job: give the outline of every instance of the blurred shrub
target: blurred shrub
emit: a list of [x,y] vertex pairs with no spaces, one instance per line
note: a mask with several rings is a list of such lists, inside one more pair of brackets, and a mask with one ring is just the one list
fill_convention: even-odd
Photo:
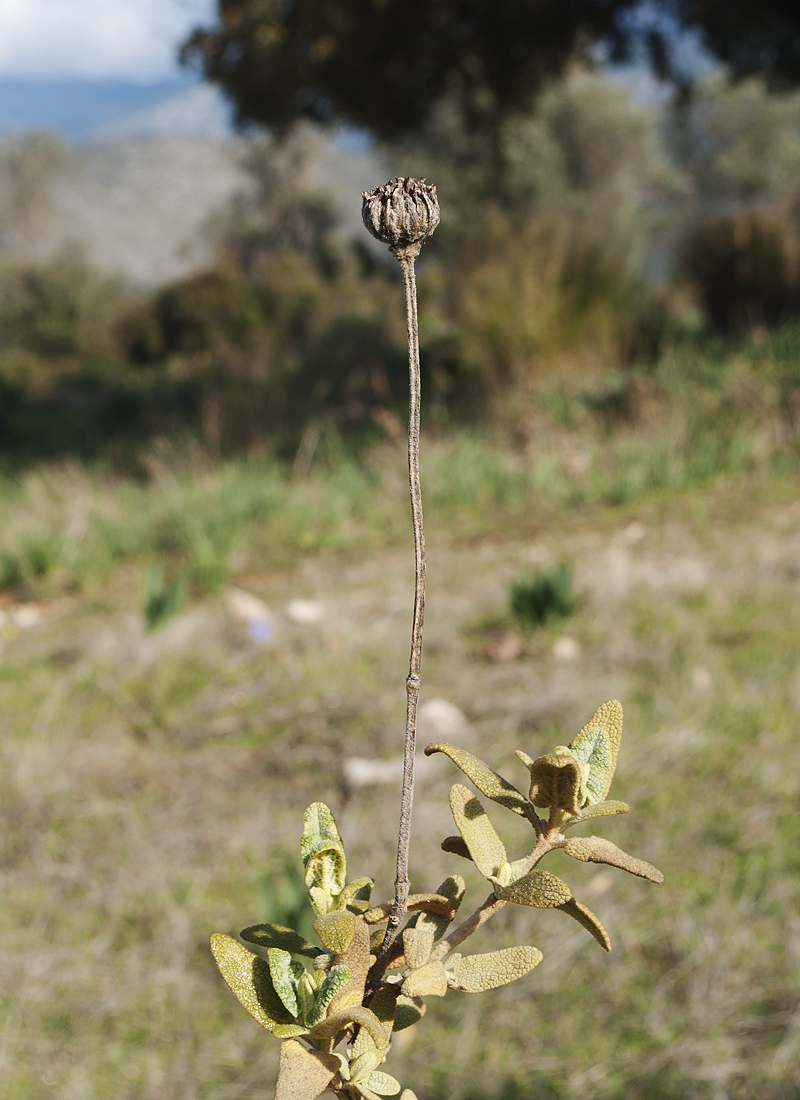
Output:
[[509,610],[522,626],[528,629],[543,625],[552,618],[569,617],[576,610],[576,600],[572,592],[572,580],[570,568],[565,563],[555,568],[534,573],[529,577],[509,585],[508,592]]
[[682,244],[681,253],[684,269],[698,289],[707,318],[715,329],[726,332],[776,324],[800,311],[800,240],[793,220],[785,209],[761,212],[709,215],[695,225]]

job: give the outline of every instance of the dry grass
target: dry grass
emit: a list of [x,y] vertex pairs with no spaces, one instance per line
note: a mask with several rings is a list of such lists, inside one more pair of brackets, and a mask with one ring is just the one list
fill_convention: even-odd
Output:
[[[431,522],[424,698],[446,697],[468,716],[462,742],[521,783],[514,747],[536,754],[572,734],[601,700],[617,695],[626,708],[626,735],[614,794],[633,804],[636,812],[597,829],[663,868],[667,882],[661,889],[577,865],[559,868],[608,925],[616,950],[607,958],[584,932],[554,913],[507,912],[495,923],[502,942],[535,942],[546,954],[538,971],[506,990],[434,1004],[419,1034],[392,1055],[396,1073],[426,1100],[546,1098],[794,1100],[800,1089],[800,923],[798,919],[800,642],[800,518],[793,481],[755,474],[713,489],[564,511],[545,537],[535,512],[513,506],[504,530],[454,491],[438,496],[451,500],[448,524]],[[399,484],[379,505],[387,521],[373,547],[286,551],[276,570],[238,578],[274,611],[275,635],[266,645],[255,643],[215,596],[198,599],[157,633],[146,634],[138,611],[139,573],[132,563],[96,573],[88,593],[42,604],[44,620],[20,632],[7,622],[0,668],[2,731],[2,1095],[10,1100],[174,1100],[268,1098],[273,1086],[277,1045],[246,1016],[218,979],[206,946],[209,931],[233,931],[265,916],[263,877],[284,849],[295,851],[303,808],[311,799],[326,798],[338,812],[354,873],[377,873],[379,893],[391,894],[396,791],[366,787],[344,802],[340,777],[346,756],[391,756],[400,752],[412,574],[411,548],[394,544],[405,511]],[[530,567],[569,560],[583,601],[574,618],[529,636],[515,661],[482,660],[471,624],[499,617],[508,583]],[[457,858],[440,853],[437,840],[452,830],[445,797],[453,776],[446,763],[421,778],[412,846],[412,887],[433,889]],[[325,605],[320,624],[297,626],[283,612],[294,597],[313,597]],[[580,657],[559,662],[552,649],[559,632],[579,642]],[[516,822],[493,814],[513,852]],[[154,488],[150,498],[155,513],[166,490]]]

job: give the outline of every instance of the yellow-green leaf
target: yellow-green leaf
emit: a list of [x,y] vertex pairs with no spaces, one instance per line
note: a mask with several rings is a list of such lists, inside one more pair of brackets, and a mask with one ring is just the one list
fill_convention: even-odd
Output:
[[372,1072],[367,1081],[367,1086],[380,1096],[394,1096],[399,1094],[401,1090],[401,1084],[396,1079],[382,1071],[377,1070]]
[[210,946],[218,967],[228,986],[244,1007],[262,1027],[271,1031],[279,1024],[290,1024],[295,1022],[281,1001],[273,987],[269,966],[264,960],[250,952],[230,936],[215,932],[210,938]]
[[460,989],[467,992],[481,992],[507,984],[526,974],[540,963],[543,957],[539,950],[531,946],[520,946],[487,953],[455,958],[453,970]]
[[482,794],[523,817],[528,817],[531,811],[530,803],[515,787],[495,772],[485,763],[464,750],[447,743],[431,743],[425,749],[425,754],[429,755],[440,752],[448,756],[473,783]]
[[308,1013],[305,1021],[309,1028],[315,1027],[325,1016],[330,1005],[334,998],[347,984],[351,978],[351,971],[345,965],[338,965],[330,968],[326,975],[313,1006]]
[[249,927],[240,932],[241,938],[264,948],[279,948],[291,953],[313,958],[322,953],[320,948],[310,943],[292,929],[274,924],[267,923]]
[[580,813],[581,799],[581,771],[579,763],[572,755],[553,753],[538,758],[530,763],[529,767],[531,779],[530,798],[534,806],[541,808],[551,807],[574,815]]
[[442,996],[446,994],[448,986],[446,970],[441,962],[434,961],[410,972],[403,982],[401,989],[403,995],[407,997]]
[[[366,1084],[370,1075],[382,1061],[383,1056],[374,1046],[357,1053],[354,1047],[349,1069],[349,1078],[351,1082]],[[364,1034],[363,1029],[358,1035]]]
[[480,873],[487,877],[495,875],[499,867],[507,862],[506,850],[500,838],[491,823],[481,803],[467,788],[460,784],[455,784],[450,791],[450,805],[454,820],[470,852],[472,859]]
[[344,847],[332,813],[324,803],[318,802],[313,804],[305,811],[303,832],[301,838],[301,854],[305,870],[306,886],[310,889],[320,890],[330,898],[336,897],[344,890],[346,882],[346,863]]
[[325,948],[336,954],[341,954],[345,952],[352,941],[356,926],[356,915],[347,910],[335,910],[319,917],[313,924],[314,930],[319,937]]
[[293,960],[289,953],[278,948],[269,948],[268,953],[269,965],[273,986],[281,1001],[293,1017],[297,1017],[299,1013],[296,991],[297,980],[306,970],[299,962]]
[[595,804],[604,801],[611,785],[617,762],[620,747],[623,722],[622,705],[616,700],[610,700],[600,706],[592,718],[582,729],[569,745],[569,750],[583,768],[589,767],[585,775],[583,804]]
[[323,1093],[339,1069],[339,1061],[335,1056],[317,1051],[311,1053],[295,1039],[287,1039],[281,1046],[279,1061],[279,1071],[274,1100],[314,1100]]
[[631,856],[612,842],[597,836],[570,838],[562,848],[566,854],[580,861],[604,864],[619,868],[658,884],[663,883],[664,879],[662,872],[652,864]]
[[584,806],[580,811],[578,816],[562,823],[561,827],[562,831],[596,817],[624,814],[630,812],[630,806],[623,802],[612,800],[607,800],[596,804]]
[[506,887],[496,889],[497,896],[507,901],[538,908],[557,908],[570,899],[572,895],[570,887],[559,877],[544,870],[534,869]]
[[575,898],[571,899],[558,907],[579,922],[582,926],[588,930],[597,941],[606,951],[610,951],[612,946],[608,932],[593,912]]
[[276,1037],[281,1039],[285,1039],[297,1037],[308,1034],[309,1029],[303,1025],[297,1024],[291,1024],[287,1025],[276,1025],[271,1033]]

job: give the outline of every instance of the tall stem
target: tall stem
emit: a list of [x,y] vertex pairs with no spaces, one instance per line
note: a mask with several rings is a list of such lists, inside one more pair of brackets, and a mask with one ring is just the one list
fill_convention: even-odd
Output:
[[410,392],[408,442],[408,465],[415,554],[415,591],[409,671],[406,681],[407,707],[404,748],[404,768],[399,828],[394,902],[383,941],[370,975],[370,989],[374,992],[385,972],[389,951],[406,912],[409,884],[408,866],[414,786],[414,768],[418,703],[421,678],[421,664],[426,572],[425,543],[419,465],[420,407],[421,397],[415,261],[420,245],[413,245],[393,251],[401,265],[404,279],[408,335]]

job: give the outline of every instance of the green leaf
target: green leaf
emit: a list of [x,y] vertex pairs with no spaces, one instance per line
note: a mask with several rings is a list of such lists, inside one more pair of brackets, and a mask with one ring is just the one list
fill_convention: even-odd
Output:
[[497,896],[507,901],[538,908],[556,908],[569,900],[572,895],[570,887],[559,877],[544,870],[534,869],[509,885],[496,889]]
[[583,862],[591,862],[613,866],[658,884],[664,883],[664,876],[660,870],[648,862],[633,857],[611,842],[601,837],[591,836],[570,838],[564,845],[563,850],[569,856]]
[[479,872],[488,878],[495,875],[500,866],[507,862],[506,850],[500,838],[491,823],[480,802],[466,787],[456,783],[450,790],[450,806],[456,825],[461,833]]
[[543,957],[539,950],[531,946],[519,946],[487,953],[468,956],[453,956],[454,962],[453,970],[460,989],[467,992],[481,992],[507,984],[526,974],[540,963]]
[[297,981],[301,974],[305,973],[305,969],[299,962],[292,960],[290,953],[278,948],[269,948],[268,953],[269,965],[273,986],[283,1004],[295,1019],[299,1014],[299,1009],[296,993]]
[[416,1024],[425,1015],[427,1008],[424,1002],[418,997],[410,997],[400,994],[397,999],[393,1028],[395,1032],[404,1030]]
[[347,984],[351,979],[351,972],[345,965],[338,965],[330,968],[326,975],[312,1008],[308,1013],[305,1021],[309,1028],[314,1028],[324,1019],[328,1008],[334,998]]
[[391,1096],[398,1095],[401,1090],[401,1084],[396,1079],[382,1071],[375,1071],[372,1072],[367,1081],[367,1086],[380,1096]]
[[319,917],[313,924],[314,930],[325,947],[330,951],[336,954],[343,954],[352,941],[356,926],[356,915],[346,910],[335,910]]
[[248,927],[240,932],[241,938],[264,948],[278,948],[291,953],[313,958],[322,953],[320,948],[310,943],[292,929],[274,924],[266,923]]
[[279,1071],[274,1100],[314,1100],[323,1093],[339,1069],[339,1061],[335,1056],[317,1051],[311,1053],[295,1039],[287,1039],[281,1046],[279,1061]]
[[531,810],[530,802],[514,787],[482,761],[456,746],[446,743],[432,743],[424,749],[426,755],[440,752],[448,756],[473,783],[482,794],[523,817],[529,817]]
[[630,806],[620,801],[608,800],[596,804],[583,807],[580,811],[578,816],[564,822],[561,827],[562,831],[593,818],[607,816],[624,814],[630,812]]
[[243,1006],[263,1028],[272,1031],[278,1024],[291,1024],[295,1022],[281,1001],[273,986],[270,969],[266,961],[253,954],[231,937],[221,933],[214,933],[210,938],[210,946],[218,967],[226,983]]
[[[409,926],[419,929],[429,929],[433,931],[434,941],[440,940],[453,918],[428,911],[419,913],[409,921]],[[454,917],[460,905],[464,896],[466,888],[463,878],[457,875],[447,877],[438,889],[436,894],[447,898],[452,905]]]
[[622,705],[616,700],[610,700],[600,706],[593,717],[582,729],[569,745],[569,750],[585,771],[582,804],[596,804],[605,800],[611,785],[617,762],[620,747],[623,722]]
[[610,951],[612,946],[608,932],[593,912],[575,898],[571,899],[558,907],[576,920],[590,932],[604,950]]
[[311,805],[305,812],[303,832],[301,838],[301,854],[305,870],[305,882],[310,891],[322,891],[311,896],[316,908],[324,898],[328,900],[328,909],[332,908],[332,901],[344,890],[346,882],[346,861],[343,843],[331,811],[324,803],[318,802]]
[[572,814],[580,814],[582,775],[580,765],[574,756],[556,752],[538,758],[530,763],[529,767],[531,779],[530,798],[534,806],[541,808],[549,807]]

